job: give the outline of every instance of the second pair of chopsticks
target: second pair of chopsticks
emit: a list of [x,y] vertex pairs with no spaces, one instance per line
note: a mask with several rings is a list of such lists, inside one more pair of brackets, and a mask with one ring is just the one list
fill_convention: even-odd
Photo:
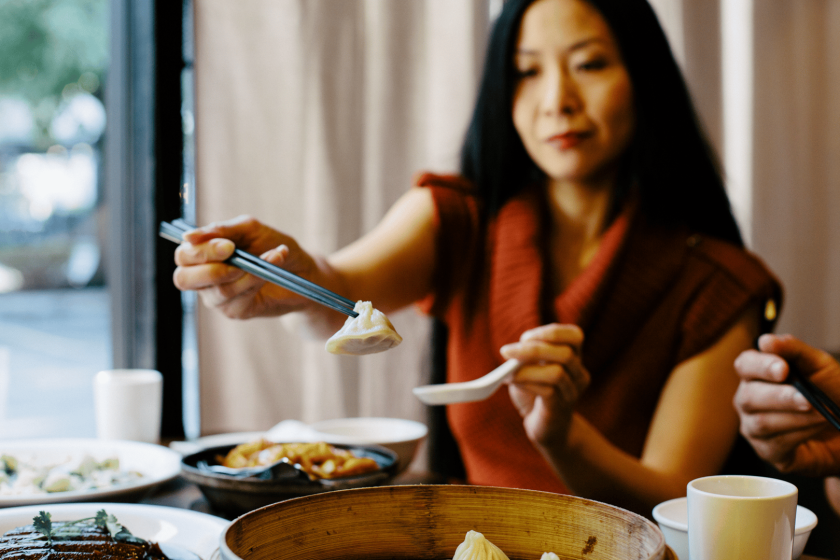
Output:
[[[258,277],[351,317],[358,317],[358,313],[354,311],[355,303],[348,299],[255,256],[239,249],[235,249],[234,253],[226,262]],[[161,221],[159,231],[159,235],[164,238],[180,244],[183,240],[183,234],[196,228],[179,218],[170,222]]]
[[840,431],[840,407],[820,389],[814,384],[792,364],[788,361],[789,371],[788,382],[794,386],[827,421],[836,429]]

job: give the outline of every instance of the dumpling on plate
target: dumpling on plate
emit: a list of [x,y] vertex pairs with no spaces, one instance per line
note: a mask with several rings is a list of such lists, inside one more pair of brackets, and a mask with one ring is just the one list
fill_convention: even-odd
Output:
[[505,553],[501,551],[498,547],[486,539],[483,534],[471,529],[466,535],[464,540],[457,548],[453,556],[452,560],[509,560]]
[[355,304],[354,310],[359,314],[356,318],[348,317],[341,329],[326,341],[326,351],[335,354],[362,355],[376,353],[387,350],[400,344],[402,340],[385,314],[373,308],[371,302],[359,301]]

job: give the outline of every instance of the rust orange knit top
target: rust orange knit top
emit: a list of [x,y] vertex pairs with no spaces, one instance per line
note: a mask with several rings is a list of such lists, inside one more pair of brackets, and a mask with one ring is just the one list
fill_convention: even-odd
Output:
[[[526,190],[507,202],[487,228],[484,244],[477,238],[479,211],[469,183],[455,176],[420,175],[415,184],[432,190],[436,208],[437,244],[436,291],[420,304],[421,309],[442,319],[448,325],[447,368],[449,382],[466,381],[482,376],[505,361],[498,352],[502,345],[518,340],[524,330],[552,322],[578,324],[584,331],[583,361],[592,378],[576,410],[620,449],[639,458],[662,387],[676,365],[711,346],[751,306],[773,299],[778,309],[782,292],[779,283],[754,255],[726,242],[693,234],[687,230],[653,226],[629,208],[617,217],[605,233],[596,256],[580,276],[560,294],[545,293],[543,194],[537,189]],[[507,391],[501,390],[485,401],[448,406],[448,419],[462,455],[470,483],[567,493],[566,488],[526,436],[521,418],[510,401]],[[464,306],[471,296],[472,306]]]

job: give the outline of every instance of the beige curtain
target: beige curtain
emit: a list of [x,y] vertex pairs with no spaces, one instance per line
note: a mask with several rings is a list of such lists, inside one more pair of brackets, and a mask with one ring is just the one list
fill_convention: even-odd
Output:
[[730,192],[740,224],[750,245],[780,277],[785,287],[786,301],[778,331],[794,333],[810,343],[836,352],[840,349],[840,156],[840,4],[835,0],[651,0],[668,34],[684,70],[701,117],[725,165]]
[[[197,207],[199,224],[249,213],[296,237],[305,248],[326,254],[356,239],[372,227],[395,200],[411,185],[412,176],[419,170],[456,171],[459,146],[472,108],[488,24],[485,0],[247,0],[195,0],[196,52]],[[198,316],[202,433],[265,429],[284,419],[311,421],[344,416],[385,416],[424,420],[425,411],[409,390],[422,382],[429,335],[427,320],[411,308],[390,316],[405,342],[388,353],[359,358],[334,356],[325,352],[322,342],[302,340],[274,318],[235,322],[203,307]]]
[[780,330],[796,334],[811,343],[836,352],[840,351],[840,131],[840,3],[835,0],[755,0],[754,149],[752,162],[754,171],[753,237],[754,247],[781,276],[786,287],[787,299]]

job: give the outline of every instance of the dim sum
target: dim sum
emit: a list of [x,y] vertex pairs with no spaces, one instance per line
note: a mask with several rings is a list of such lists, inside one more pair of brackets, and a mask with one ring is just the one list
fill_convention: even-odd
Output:
[[470,530],[466,535],[464,540],[457,548],[452,560],[509,560],[507,556],[496,546],[485,538],[483,534],[472,530]]
[[349,317],[340,330],[326,341],[326,351],[335,354],[362,355],[385,351],[398,345],[402,342],[402,337],[398,334],[385,314],[374,308],[370,302],[358,301],[353,309],[358,313],[358,317]]

